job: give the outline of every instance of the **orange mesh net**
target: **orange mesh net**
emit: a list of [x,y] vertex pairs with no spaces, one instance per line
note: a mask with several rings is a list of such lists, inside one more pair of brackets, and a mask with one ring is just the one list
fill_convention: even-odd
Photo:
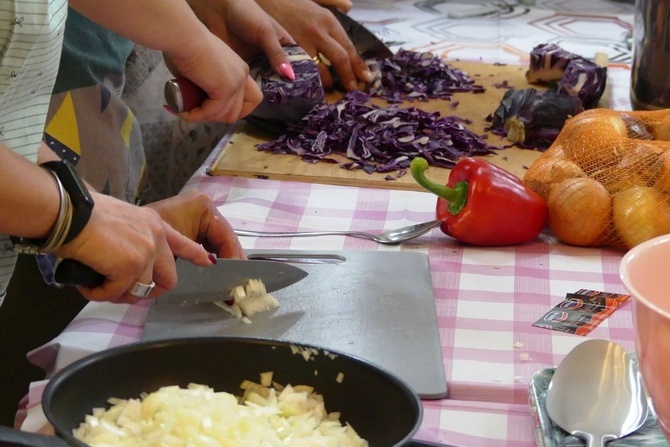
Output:
[[549,210],[549,225],[558,238],[566,243],[579,246],[610,246],[627,249],[654,237],[670,233],[670,110],[628,112],[605,109],[591,109],[570,118],[551,147],[534,162],[524,176],[524,182],[546,200]]

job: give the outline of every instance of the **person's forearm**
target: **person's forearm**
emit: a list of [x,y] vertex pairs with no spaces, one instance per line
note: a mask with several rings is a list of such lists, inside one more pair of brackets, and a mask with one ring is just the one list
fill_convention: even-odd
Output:
[[165,52],[171,55],[179,57],[185,57],[193,50],[189,42],[199,42],[199,36],[209,31],[197,18],[185,0],[121,0],[111,1],[89,0],[70,0],[69,5],[76,10],[91,20],[143,46]]
[[0,233],[30,238],[47,238],[58,217],[60,198],[56,182],[50,173],[9,150],[4,146],[0,145]]

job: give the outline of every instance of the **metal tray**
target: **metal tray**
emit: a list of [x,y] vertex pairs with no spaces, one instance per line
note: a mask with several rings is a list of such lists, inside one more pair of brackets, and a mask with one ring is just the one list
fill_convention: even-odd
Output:
[[[585,447],[585,442],[581,439],[571,435],[553,424],[545,409],[546,392],[554,372],[555,368],[547,368],[533,373],[529,385],[529,401],[534,421],[536,443],[538,447]],[[668,447],[668,443],[658,426],[652,411],[650,411],[647,420],[643,426],[635,432],[623,438],[609,442],[607,447]]]

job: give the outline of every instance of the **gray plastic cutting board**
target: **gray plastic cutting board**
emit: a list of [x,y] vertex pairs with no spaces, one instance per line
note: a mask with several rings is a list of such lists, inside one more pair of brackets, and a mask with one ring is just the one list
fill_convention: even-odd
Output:
[[179,305],[163,303],[160,298],[153,301],[147,317],[143,340],[201,336],[245,336],[286,340],[311,344],[355,355],[384,367],[404,379],[423,399],[436,399],[445,397],[447,392],[428,257],[422,253],[399,252],[250,250],[247,255],[252,259],[270,259],[289,262],[307,271],[309,275],[304,279],[286,288],[273,293],[280,303],[280,308],[253,315],[251,325],[236,319],[214,304]]

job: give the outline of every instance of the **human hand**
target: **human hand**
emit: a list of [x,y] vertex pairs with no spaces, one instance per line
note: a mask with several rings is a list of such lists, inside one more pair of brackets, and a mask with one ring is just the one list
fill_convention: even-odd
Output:
[[93,288],[79,287],[80,291],[88,300],[133,303],[139,301],[138,297],[127,292],[135,281],[145,284],[156,283],[149,297],[154,297],[171,289],[177,284],[177,277],[174,256],[178,256],[202,266],[207,266],[212,264],[206,249],[168,225],[155,210],[147,207],[140,207],[91,191],[95,204],[90,220],[79,235],[70,242],[60,247],[54,254],[59,257],[76,259],[105,276],[105,281],[101,286]]
[[219,38],[210,32],[206,32],[195,48],[188,52],[181,51],[179,55],[173,54],[165,54],[168,67],[177,76],[186,77],[206,93],[207,97],[200,106],[178,114],[184,121],[219,121],[227,123],[233,123],[246,116],[255,109],[262,99],[262,93],[256,82],[249,75],[249,67],[238,55]]
[[245,259],[247,258],[233,229],[226,219],[222,216],[210,198],[201,192],[189,191],[170,198],[145,205],[157,212],[165,222],[185,236],[203,245],[208,252],[213,253],[222,258]]
[[245,60],[249,60],[261,51],[263,51],[277,74],[293,80],[295,76],[291,67],[290,63],[281,45],[295,44],[294,40],[290,35],[279,23],[266,13],[260,7],[254,0],[187,0],[195,14],[207,27],[214,34],[223,40],[239,55]]
[[[373,80],[372,75],[341,25],[330,11],[311,0],[256,0],[259,5],[274,18],[292,35],[295,40],[310,56],[315,57],[321,54],[328,60],[337,73],[343,86],[349,91],[358,89],[358,79],[369,83]],[[328,89],[333,87],[333,80],[325,63],[318,63],[323,86]]]

